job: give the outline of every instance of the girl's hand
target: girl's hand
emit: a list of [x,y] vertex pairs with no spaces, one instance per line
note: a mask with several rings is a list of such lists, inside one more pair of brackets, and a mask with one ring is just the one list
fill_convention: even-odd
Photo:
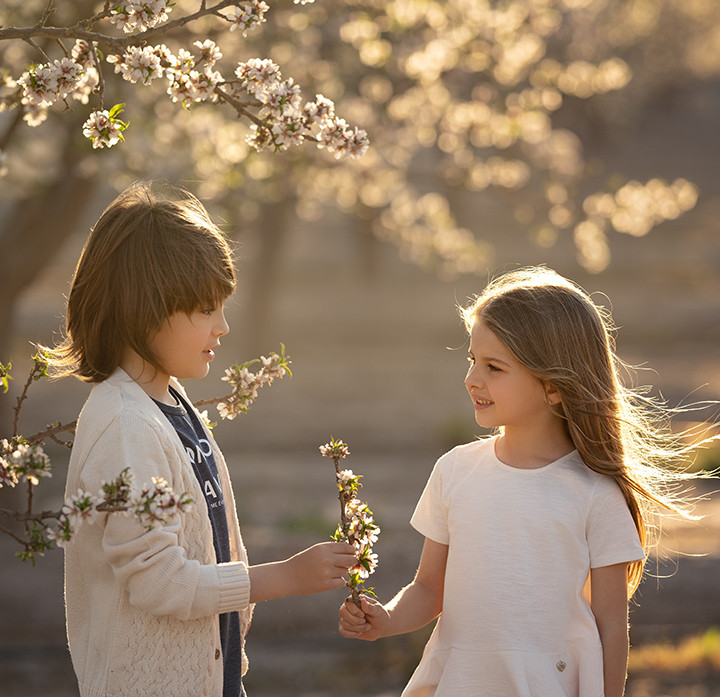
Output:
[[358,608],[350,598],[346,599],[339,611],[339,630],[341,635],[346,638],[352,638],[373,641],[386,635],[384,630],[389,624],[389,614],[383,605],[367,596],[361,595],[360,599],[362,608]]

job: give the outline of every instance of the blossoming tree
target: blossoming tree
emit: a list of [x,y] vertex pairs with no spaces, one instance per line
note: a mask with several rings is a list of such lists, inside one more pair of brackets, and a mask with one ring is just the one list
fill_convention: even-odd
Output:
[[[22,510],[0,506],[0,532],[13,538],[21,548],[17,555],[22,560],[35,562],[35,555],[41,555],[55,544],[61,547],[71,542],[80,524],[92,524],[102,513],[123,513],[136,516],[148,529],[164,525],[192,505],[192,500],[186,493],[173,491],[163,478],[153,478],[151,482],[136,483],[129,469],[123,470],[115,480],[104,483],[99,492],[79,491],[70,494],[60,510],[35,511],[34,507],[35,491],[42,480],[52,476],[53,466],[43,447],[46,441],[52,440],[71,448],[73,443],[59,440],[59,434],[74,433],[76,422],[56,423],[33,435],[25,436],[19,432],[20,417],[23,405],[32,383],[46,376],[48,364],[40,349],[33,358],[33,365],[15,406],[11,437],[0,439],[0,489],[26,486],[26,504]],[[290,357],[286,355],[283,346],[280,354],[274,353],[228,368],[222,379],[232,388],[227,395],[195,403],[198,407],[216,405],[221,418],[231,420],[240,414],[246,413],[257,398],[259,389],[290,374]],[[0,386],[6,394],[12,366],[0,364]],[[205,410],[201,415],[209,427],[213,426]],[[249,369],[256,364],[261,364],[254,372]]]
[[[295,216],[314,221],[331,205],[349,214],[360,231],[394,242],[408,260],[447,274],[478,271],[488,265],[491,253],[487,232],[465,213],[468,199],[483,207],[503,202],[510,223],[524,225],[539,245],[548,246],[565,234],[575,240],[581,265],[598,272],[609,263],[611,232],[640,235],[694,207],[698,189],[682,179],[641,181],[619,176],[588,184],[589,163],[585,160],[583,122],[617,129],[655,95],[685,81],[718,75],[720,54],[716,37],[720,7],[714,0],[454,0],[322,1],[309,4],[183,0],[170,3],[6,0],[0,12],[5,117],[0,123],[0,148],[7,152],[5,197],[44,183],[42,204],[19,206],[6,229],[37,241],[33,255],[22,255],[9,231],[6,247],[13,258],[0,288],[7,299],[25,285],[75,222],[100,173],[120,188],[132,176],[163,176],[179,172],[200,182],[200,195],[214,199],[240,227],[277,230],[276,235],[258,234],[259,244],[277,244]],[[358,127],[330,119],[325,98],[298,99],[298,85],[333,99],[342,115]],[[372,134],[374,145],[363,158],[335,161],[334,154],[363,152],[360,128]],[[92,160],[76,137],[86,130],[103,152]],[[28,210],[53,210],[52,235],[43,220],[28,220]],[[51,114],[38,129],[25,128],[23,119],[35,121]],[[300,141],[313,141],[325,149],[291,147]],[[53,81],[56,71],[66,71],[69,77]]]

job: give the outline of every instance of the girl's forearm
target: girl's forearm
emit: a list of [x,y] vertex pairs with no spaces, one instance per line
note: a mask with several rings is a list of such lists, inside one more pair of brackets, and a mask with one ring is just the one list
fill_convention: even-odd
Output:
[[603,648],[604,697],[623,697],[626,681],[629,650],[629,642],[627,628],[619,627],[613,630],[607,629],[600,634]]
[[410,632],[425,626],[439,615],[442,609],[442,594],[438,590],[421,582],[417,579],[397,593],[395,597],[385,605],[388,615],[388,624],[383,629],[383,636],[390,636]]

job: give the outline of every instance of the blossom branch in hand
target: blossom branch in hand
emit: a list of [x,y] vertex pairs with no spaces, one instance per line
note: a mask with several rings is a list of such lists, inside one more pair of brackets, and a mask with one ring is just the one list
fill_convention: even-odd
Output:
[[375,523],[372,512],[356,495],[362,485],[359,480],[363,475],[358,475],[349,469],[340,469],[340,461],[350,454],[347,444],[332,437],[330,442],[319,447],[322,456],[332,459],[334,463],[341,511],[339,524],[333,536],[333,540],[347,542],[353,546],[356,552],[357,564],[349,570],[348,586],[351,590],[352,601],[360,608],[360,593],[373,594],[372,589],[362,587],[366,579],[374,572],[378,562],[378,556],[373,551],[373,545],[378,539],[380,529]]

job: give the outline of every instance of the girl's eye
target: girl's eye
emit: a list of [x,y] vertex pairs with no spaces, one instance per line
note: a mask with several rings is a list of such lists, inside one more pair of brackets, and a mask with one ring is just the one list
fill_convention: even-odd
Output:
[[489,372],[501,372],[501,369],[498,367],[490,363],[488,365]]

